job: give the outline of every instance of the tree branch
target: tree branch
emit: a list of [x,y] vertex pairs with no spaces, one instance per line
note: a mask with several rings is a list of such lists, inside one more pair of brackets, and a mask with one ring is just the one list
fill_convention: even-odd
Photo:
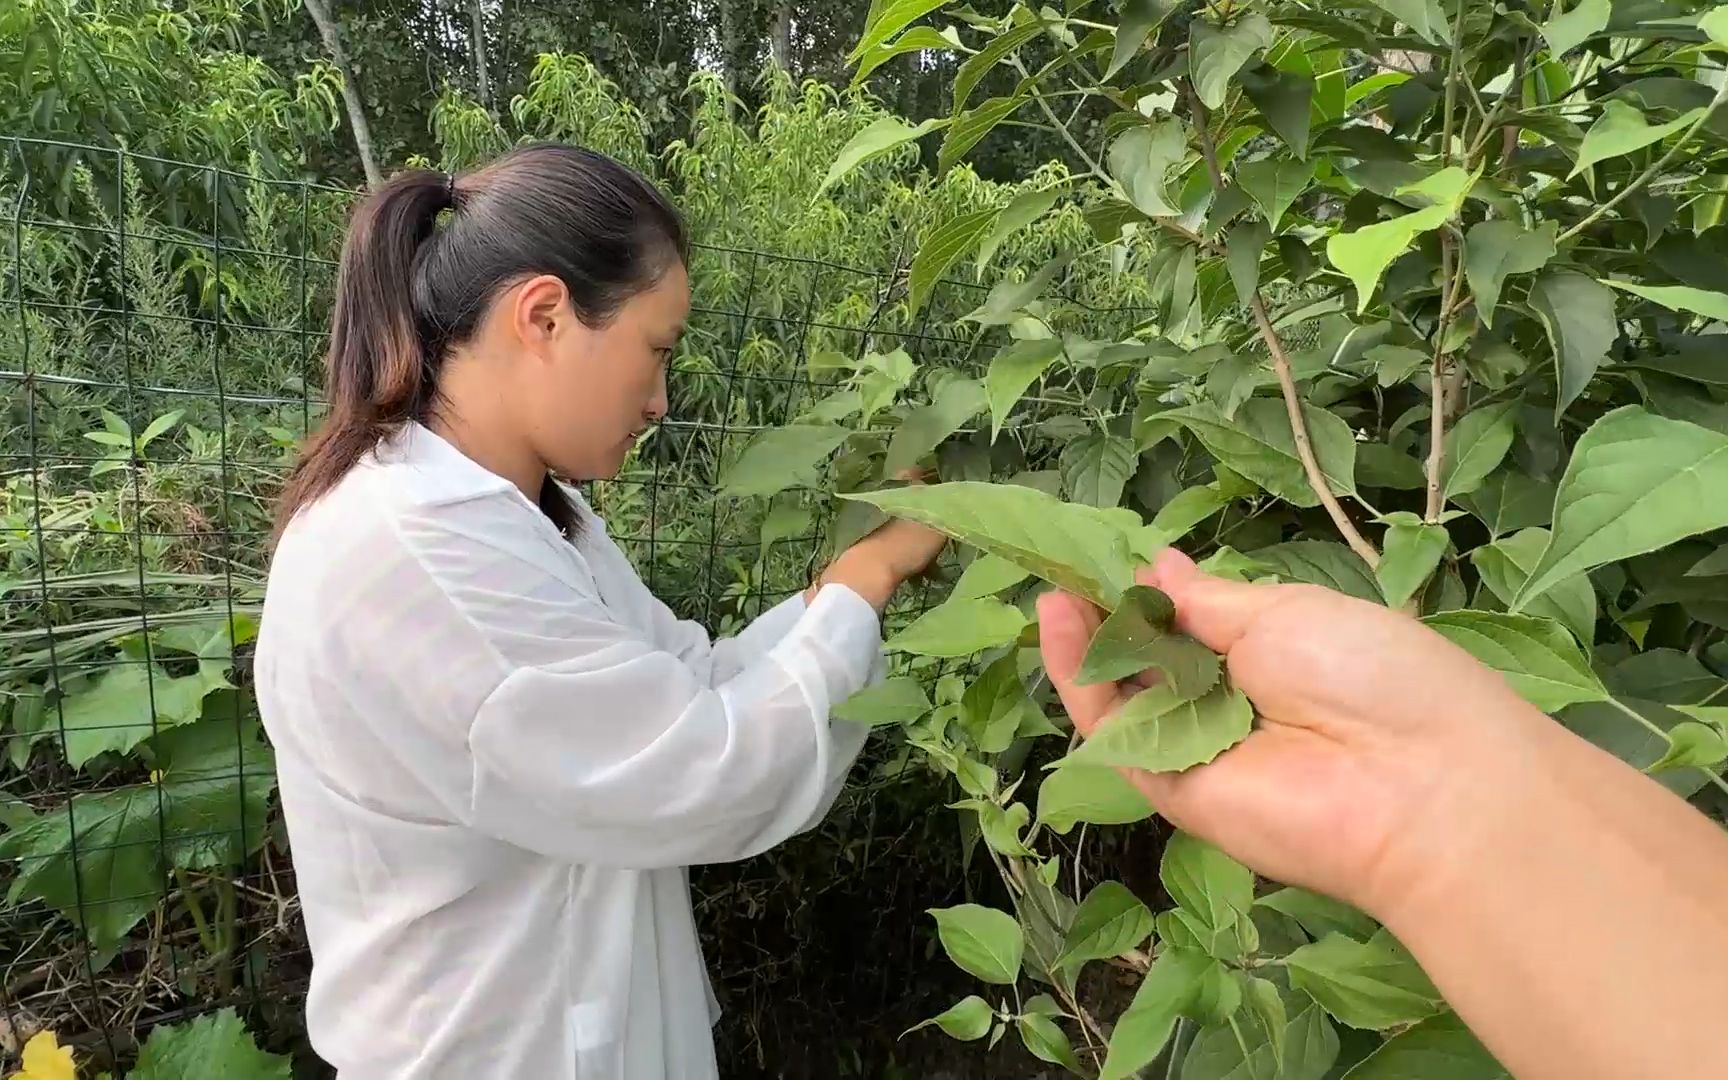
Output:
[[[1379,551],[1356,527],[1333,492],[1315,456],[1287,351],[1268,314],[1262,295],[1257,290],[1249,305],[1260,336],[1267,348],[1289,419],[1295,449],[1309,485],[1345,541],[1371,568],[1379,564]],[[1210,134],[1208,112],[1190,83],[1186,87],[1202,153],[1214,191],[1221,193],[1225,186],[1214,143]]]
[[326,49],[342,80],[341,91],[358,153],[369,187],[377,188],[385,179],[376,160],[369,125],[351,67],[342,44],[337,24],[325,0],[303,0],[305,8],[317,27]]

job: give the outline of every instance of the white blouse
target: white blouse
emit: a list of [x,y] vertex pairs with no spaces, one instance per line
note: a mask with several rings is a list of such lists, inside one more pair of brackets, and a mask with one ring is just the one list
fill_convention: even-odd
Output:
[[272,565],[255,665],[260,712],[277,754],[280,790],[314,964],[306,1012],[312,1045],[345,1079],[683,1080],[717,1075],[709,1026],[718,1014],[695,937],[686,865],[748,858],[819,822],[866,738],[866,728],[829,720],[830,708],[881,675],[880,625],[871,605],[845,587],[825,586],[807,608],[800,596],[774,607],[735,638],[716,642],[656,601],[584,502],[581,536],[569,543],[522,493],[422,426],[389,441],[288,526]]

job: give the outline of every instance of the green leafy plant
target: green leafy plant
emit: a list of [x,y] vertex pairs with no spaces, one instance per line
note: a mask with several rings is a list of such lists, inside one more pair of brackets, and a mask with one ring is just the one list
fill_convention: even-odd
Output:
[[[1003,276],[970,319],[982,365],[927,359],[910,347],[891,389],[854,368],[835,407],[759,437],[735,463],[731,491],[761,498],[802,486],[837,490],[840,522],[908,516],[958,540],[959,578],[947,600],[889,638],[905,673],[845,705],[843,715],[891,729],[965,797],[956,803],[1004,881],[1010,910],[974,904],[935,911],[937,937],[954,963],[988,987],[929,1022],[957,1039],[998,1041],[1011,1027],[1030,1054],[1082,1075],[1215,1077],[1434,1076],[1438,1058],[1469,1064],[1468,1075],[1502,1075],[1400,945],[1363,914],[1313,894],[1263,883],[1220,852],[1180,834],[1165,849],[1160,876],[1174,907],[1155,914],[1120,882],[1065,892],[1060,860],[1084,855],[1073,825],[1122,826],[1152,813],[1114,769],[1182,770],[1210,761],[1249,733],[1253,710],[1209,651],[1171,629],[1169,601],[1132,577],[1160,546],[1181,542],[1217,574],[1313,582],[1405,610],[1470,651],[1536,705],[1689,797],[1720,806],[1728,698],[1723,542],[1728,529],[1728,402],[1717,340],[1728,322],[1728,280],[1721,271],[1728,10],[1688,4],[1621,16],[1607,5],[1380,3],[1328,9],[1256,0],[1213,4],[1126,0],[985,15],[939,2],[875,4],[854,58],[860,72],[937,37],[975,72],[1002,64],[1022,76],[1011,96],[974,103],[959,86],[947,120],[874,122],[839,151],[821,183],[842,195],[853,171],[941,131],[940,171],[1001,123],[1049,128],[1071,150],[1071,177],[930,223],[909,264],[912,307],[969,256],[984,267],[1001,236],[1077,207],[1091,231],[1036,272]],[[1102,681],[1152,667],[1163,677],[1084,744],[1067,731],[1040,676],[1031,598],[1054,585],[1107,609],[1082,674]],[[1065,287],[1085,265],[1121,265],[1125,253],[1147,268],[1156,312],[1125,335],[1108,337]],[[1101,961],[1141,973],[1134,1000],[1114,1018],[1097,1016],[1079,972]],[[936,463],[946,483],[907,489],[885,479],[911,463]],[[967,676],[923,680],[956,657],[975,660]],[[1021,59],[1033,39],[1055,51],[1035,68]]]

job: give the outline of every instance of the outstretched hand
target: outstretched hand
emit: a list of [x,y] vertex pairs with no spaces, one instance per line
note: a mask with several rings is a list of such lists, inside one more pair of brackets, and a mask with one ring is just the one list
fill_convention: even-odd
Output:
[[[1522,762],[1536,753],[1549,721],[1465,652],[1404,614],[1311,585],[1246,585],[1205,574],[1187,557],[1168,549],[1138,580],[1163,590],[1175,604],[1177,627],[1225,656],[1230,678],[1254,703],[1259,718],[1252,734],[1211,763],[1176,773],[1127,772],[1157,810],[1184,830],[1204,838],[1266,876],[1326,892],[1380,915],[1470,852],[1495,825]],[[1078,730],[1088,735],[1140,687],[1135,683],[1081,685],[1074,680],[1101,613],[1069,594],[1049,593],[1039,602],[1040,632],[1046,668]]]

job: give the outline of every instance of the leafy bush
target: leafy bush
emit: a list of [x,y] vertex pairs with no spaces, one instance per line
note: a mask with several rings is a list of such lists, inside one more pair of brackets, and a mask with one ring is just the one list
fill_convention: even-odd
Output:
[[[1151,814],[1115,766],[1175,771],[1207,762],[1248,735],[1253,711],[1213,654],[1171,629],[1168,599],[1131,581],[1134,564],[1179,541],[1217,574],[1314,582],[1409,612],[1476,655],[1540,709],[1709,809],[1721,811],[1728,742],[1728,624],[1719,594],[1728,577],[1728,412],[1718,336],[1728,321],[1728,281],[1721,268],[1728,8],[1457,4],[1388,0],[1322,8],[1267,2],[1030,6],[993,18],[938,2],[877,3],[854,58],[862,69],[911,43],[965,53],[952,116],[920,124],[878,119],[835,155],[831,184],[940,130],[943,166],[1006,121],[1071,130],[1060,112],[1103,111],[1106,146],[1068,138],[1075,173],[1043,176],[1006,200],[954,208],[910,258],[909,303],[914,309],[960,261],[1056,214],[1079,212],[1092,229],[1032,273],[1006,273],[966,320],[989,359],[983,371],[916,348],[865,354],[832,397],[794,424],[763,433],[731,467],[728,490],[751,498],[827,488],[844,493],[837,520],[861,530],[885,512],[923,520],[963,542],[950,597],[890,638],[902,674],[845,705],[847,715],[894,730],[924,767],[959,787],[959,809],[1007,888],[1011,911],[970,903],[933,912],[947,956],[987,988],[929,1021],[962,1041],[1015,1035],[1032,1055],[1082,1075],[1216,1077],[1435,1076],[1436,1055],[1475,1075],[1500,1075],[1407,953],[1365,915],[1309,892],[1266,885],[1214,848],[1179,835],[1165,849],[1159,877],[1172,905],[1158,913],[1118,881],[1081,888],[1087,838]],[[1039,671],[1031,598],[1053,583],[1111,610],[1086,659],[1095,680],[1153,667],[1165,676],[1094,739],[1077,746]],[[1077,269],[1126,257],[1149,271],[1156,316],[1117,336],[1072,296]],[[1086,965],[1105,962],[1140,975],[1132,1002],[1111,1019],[1086,998]],[[968,101],[966,77],[1004,63],[1024,77],[1008,96]],[[882,479],[933,458],[947,484],[900,489]],[[1036,37],[1060,44],[1057,58],[1030,71],[1016,49]]]

